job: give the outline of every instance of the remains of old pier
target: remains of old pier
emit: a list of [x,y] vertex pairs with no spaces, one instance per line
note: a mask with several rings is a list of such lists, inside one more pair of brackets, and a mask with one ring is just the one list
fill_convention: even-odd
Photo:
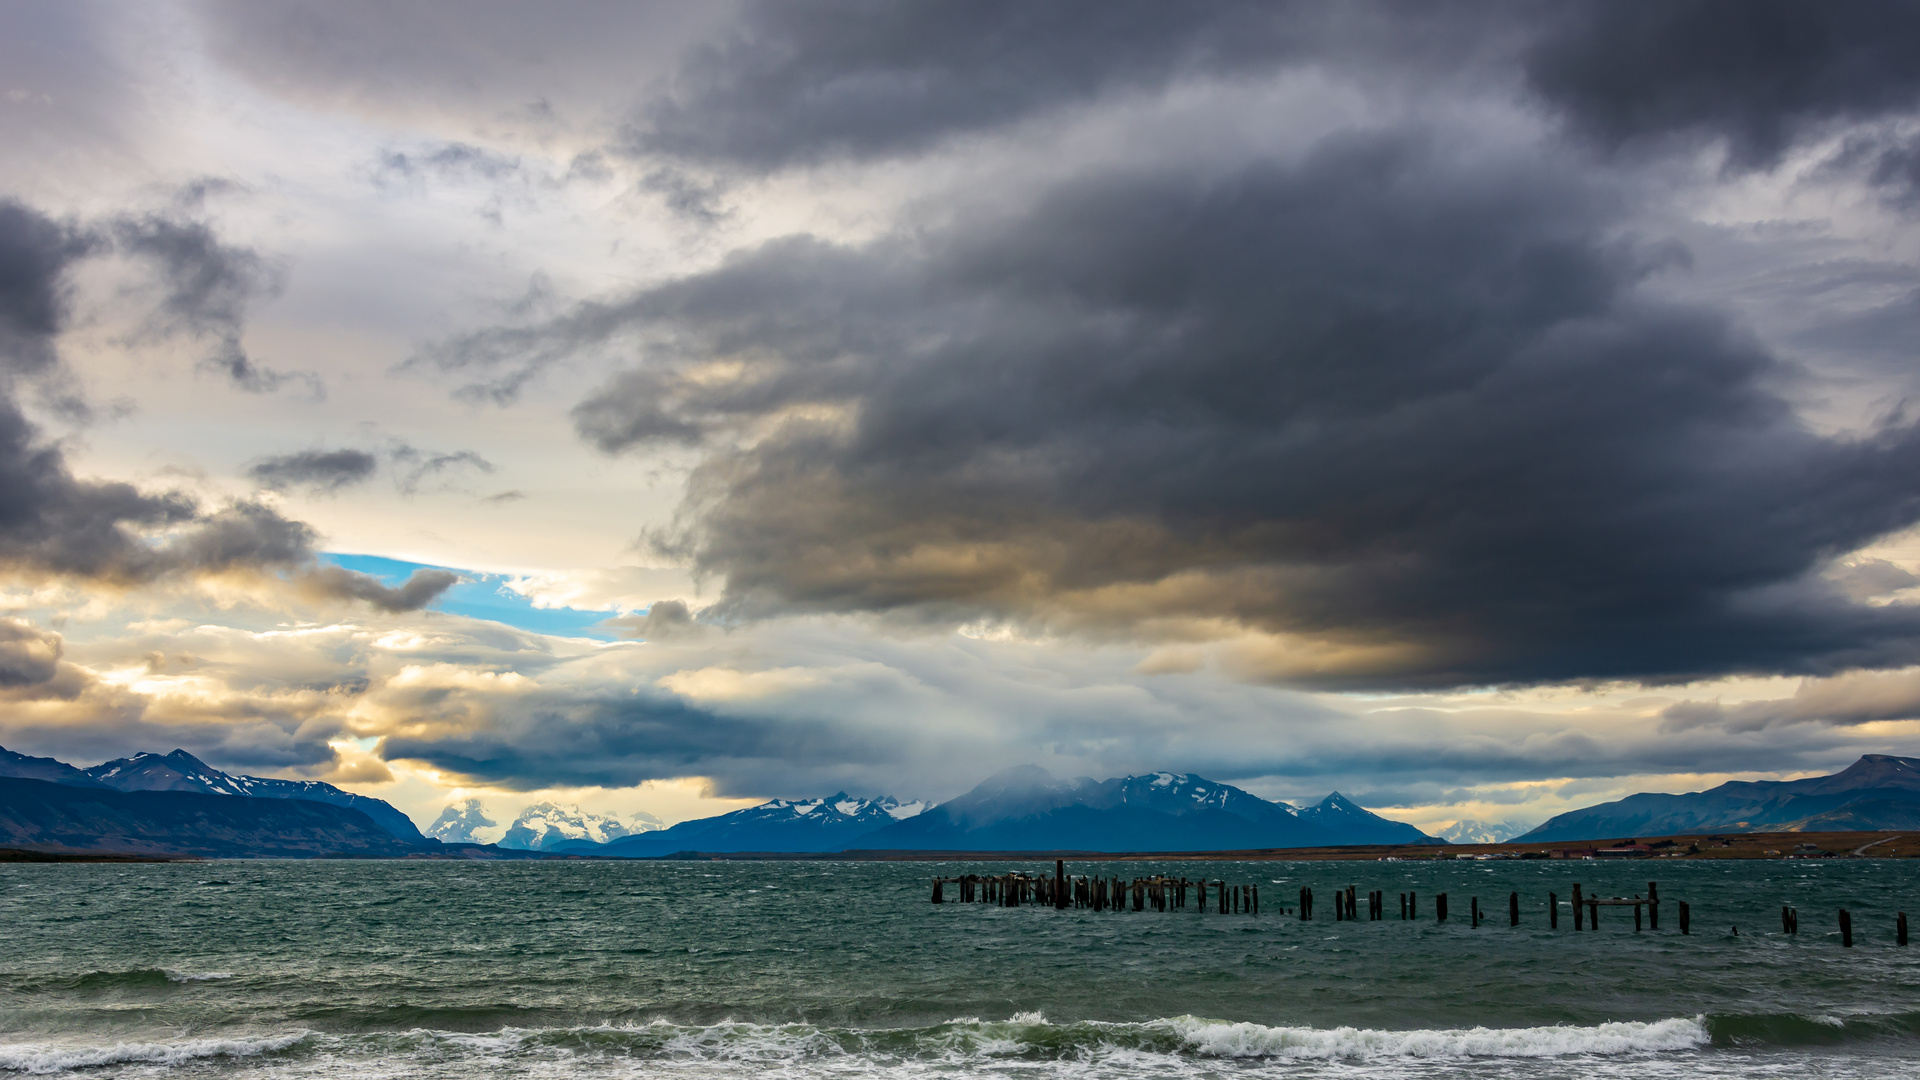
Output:
[[[1162,874],[1128,879],[1115,876],[1068,874],[1063,860],[1056,860],[1052,874],[1020,871],[935,878],[932,883],[931,903],[976,903],[1007,907],[1037,906],[1103,912],[1192,910],[1198,913],[1258,915],[1261,909],[1258,885]],[[1585,893],[1580,883],[1572,883],[1569,901],[1575,931],[1598,931],[1601,907],[1631,907],[1634,932],[1659,931],[1661,901],[1657,882],[1648,881],[1644,895],[1604,897]],[[1334,921],[1359,920],[1358,886],[1348,885],[1332,892]],[[1311,922],[1316,913],[1314,889],[1301,886],[1296,908],[1278,910]],[[1367,921],[1386,920],[1385,890],[1366,892]],[[1547,929],[1559,930],[1562,901],[1557,891],[1546,896]],[[1401,921],[1418,919],[1417,895],[1409,891],[1398,895]],[[1798,935],[1798,910],[1788,904],[1781,907],[1781,931],[1787,935]],[[1508,896],[1508,926],[1522,927],[1523,903],[1519,891]],[[1854,944],[1851,912],[1841,908],[1838,919],[1842,947]],[[1685,900],[1677,902],[1678,933],[1691,936],[1691,907]],[[1493,912],[1480,907],[1477,896],[1469,898],[1469,927],[1475,929]],[[1445,924],[1449,915],[1448,893],[1433,896],[1434,919]],[[1895,944],[1908,944],[1907,914],[1899,912],[1895,921]]]

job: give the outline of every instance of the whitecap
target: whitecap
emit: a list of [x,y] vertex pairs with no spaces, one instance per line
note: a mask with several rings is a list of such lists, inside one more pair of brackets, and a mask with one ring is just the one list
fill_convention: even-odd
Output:
[[0,1047],[0,1070],[31,1074],[47,1074],[115,1064],[159,1064],[173,1066],[196,1060],[220,1057],[250,1057],[289,1049],[307,1039],[310,1033],[301,1033],[254,1039],[199,1039],[173,1043],[122,1043],[101,1047],[18,1044]]

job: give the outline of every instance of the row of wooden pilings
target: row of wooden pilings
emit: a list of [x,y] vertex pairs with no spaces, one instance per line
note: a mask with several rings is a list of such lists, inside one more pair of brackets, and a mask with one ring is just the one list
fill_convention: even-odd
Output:
[[1206,912],[1211,902],[1220,914],[1259,914],[1259,893],[1256,885],[1235,885],[1222,880],[1198,880],[1160,875],[1130,879],[1067,875],[1063,860],[1057,860],[1054,876],[1016,872],[1000,875],[969,875],[933,879],[931,903],[947,903],[946,886],[955,886],[955,901],[1013,907],[1033,905],[1105,911],[1143,910],[1166,911],[1189,908],[1190,898],[1196,910]]
[[[945,886],[956,885],[956,902],[1014,907],[1031,905],[1110,911],[1156,911],[1187,909],[1190,895],[1198,912],[1206,912],[1211,902],[1220,914],[1259,914],[1259,887],[1160,875],[1127,879],[1066,874],[1064,860],[1057,860],[1054,875],[1020,873],[934,878],[931,903],[946,903]],[[1572,884],[1569,902],[1575,931],[1598,930],[1602,907],[1632,907],[1634,931],[1660,930],[1660,902],[1657,882],[1648,881],[1646,894],[1630,897],[1586,895],[1579,883]],[[1334,893],[1335,921],[1359,920],[1357,888],[1351,885]],[[1367,893],[1367,920],[1386,920],[1385,891]],[[1410,891],[1398,894],[1400,920],[1418,919],[1418,895]],[[1302,886],[1296,911],[1301,920],[1312,920],[1316,912],[1313,889]],[[1840,908],[1838,918],[1843,947],[1853,946],[1851,912]],[[1782,932],[1798,935],[1798,911],[1790,906],[1781,907]],[[1691,935],[1691,907],[1686,901],[1677,902],[1678,932]],[[1443,891],[1432,898],[1436,922],[1449,920],[1449,894]],[[1548,892],[1549,928],[1559,929],[1561,903],[1558,893]],[[1509,926],[1521,925],[1521,900],[1517,890],[1508,897]],[[1905,911],[1896,916],[1895,939],[1899,946],[1908,945],[1908,921]],[[1470,897],[1469,917],[1472,928],[1493,916]]]

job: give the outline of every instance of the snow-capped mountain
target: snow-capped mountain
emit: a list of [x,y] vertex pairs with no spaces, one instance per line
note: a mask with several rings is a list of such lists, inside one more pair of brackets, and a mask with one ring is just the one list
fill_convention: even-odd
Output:
[[1440,843],[1437,839],[1426,835],[1413,825],[1381,817],[1359,806],[1336,791],[1332,793],[1319,803],[1298,812],[1299,818],[1339,837],[1338,844],[1348,845]]
[[1342,842],[1337,835],[1302,819],[1292,808],[1191,773],[1154,772],[1099,781],[1088,778],[1061,779],[1034,765],[999,772],[968,792],[911,819],[884,828],[846,845],[850,848],[920,850],[982,850],[1191,851],[1312,846]]
[[1535,825],[1510,821],[1498,822],[1489,822],[1473,819],[1463,819],[1440,831],[1438,835],[1449,842],[1457,844],[1489,844],[1502,843],[1531,830]]
[[[824,798],[798,800],[778,799],[727,814],[681,823],[664,830],[617,840],[596,853],[640,857],[694,850],[717,852],[744,851],[794,852],[839,850],[847,841],[924,812],[928,804],[919,801],[903,803],[892,797],[863,799],[841,792]],[[555,851],[592,851],[584,845],[568,845]]]
[[228,774],[210,766],[180,748],[165,755],[143,752],[131,757],[109,761],[82,771],[89,779],[119,791],[173,791],[249,797],[306,800],[350,808],[366,814],[385,831],[402,840],[418,843],[424,838],[408,816],[382,800],[347,792],[320,781],[299,781]]
[[598,845],[639,833],[659,830],[662,824],[650,814],[637,813],[631,826],[614,816],[589,813],[577,806],[542,802],[527,806],[497,842],[500,847],[539,851],[555,850],[558,845],[570,841],[583,841]]
[[465,798],[448,805],[426,831],[426,836],[448,843],[468,843],[485,844],[497,841],[504,831],[486,812],[479,798]]

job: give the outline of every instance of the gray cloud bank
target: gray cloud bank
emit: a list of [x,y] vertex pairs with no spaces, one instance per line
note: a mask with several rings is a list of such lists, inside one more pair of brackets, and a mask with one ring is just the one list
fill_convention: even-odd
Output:
[[443,366],[504,369],[502,398],[529,372],[566,356],[626,351],[641,357],[575,408],[579,435],[608,454],[674,445],[701,449],[679,523],[654,541],[728,583],[716,616],[877,610],[936,620],[1004,619],[1052,630],[1173,638],[1255,631],[1282,641],[1248,671],[1332,688],[1827,672],[1912,662],[1920,623],[1912,607],[1861,605],[1822,573],[1835,558],[1920,520],[1920,429],[1898,418],[1863,436],[1816,435],[1784,395],[1798,373],[1717,308],[1662,298],[1689,253],[1645,234],[1638,215],[1657,193],[1618,152],[1718,139],[1732,168],[1766,168],[1795,140],[1914,115],[1920,65],[1903,45],[1916,6],[1704,3],[1660,5],[1144,5],[766,4],[685,62],[674,93],[645,107],[631,149],[750,170],[921,154],[947,137],[1003,129],[1051,108],[1310,65],[1361,81],[1392,70],[1418,94],[1473,86],[1558,127],[1568,144],[1508,147],[1435,119],[1328,135],[1302,157],[1098,166],[1037,189],[996,191],[858,246],[798,235],[736,252],[720,266],[538,324],[473,333],[435,352]]

